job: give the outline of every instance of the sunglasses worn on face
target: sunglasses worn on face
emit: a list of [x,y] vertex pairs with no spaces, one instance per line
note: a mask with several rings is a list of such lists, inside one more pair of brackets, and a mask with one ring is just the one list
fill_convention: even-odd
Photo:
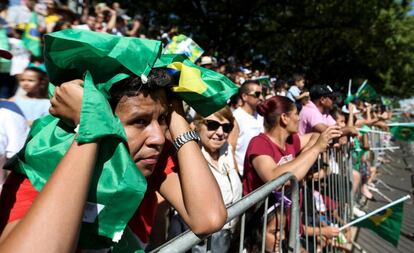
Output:
[[212,120],[204,120],[204,124],[206,125],[208,130],[211,131],[215,131],[221,126],[223,130],[223,132],[228,133],[230,133],[233,128],[233,124],[229,123],[224,123],[222,124],[216,121]]
[[259,97],[263,94],[259,91],[257,91],[255,92],[247,93],[247,95],[252,96],[256,98],[261,98]]

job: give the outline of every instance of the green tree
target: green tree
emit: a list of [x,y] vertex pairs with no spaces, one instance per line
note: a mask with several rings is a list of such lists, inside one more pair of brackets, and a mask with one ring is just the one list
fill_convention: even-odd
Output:
[[410,1],[394,0],[354,0],[342,1],[336,0],[328,1],[306,0],[261,0],[253,1],[242,0],[238,1],[226,0],[168,0],[164,1],[124,1],[123,5],[129,7],[130,12],[140,12],[147,15],[147,21],[156,28],[176,25],[181,33],[192,36],[199,45],[220,57],[233,55],[243,62],[264,59],[266,69],[273,74],[288,78],[293,72],[304,72],[310,83],[326,83],[340,86],[345,90],[349,78],[366,79],[379,91],[388,95],[409,96],[414,94],[412,87],[414,80],[414,17],[407,14],[410,7]]

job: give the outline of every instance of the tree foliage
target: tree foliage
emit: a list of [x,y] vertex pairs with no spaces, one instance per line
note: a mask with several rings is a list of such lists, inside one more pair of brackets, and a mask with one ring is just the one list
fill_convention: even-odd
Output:
[[195,0],[133,1],[123,1],[124,6],[128,6],[129,12],[138,12],[147,15],[147,20],[152,26],[159,27],[176,25],[181,33],[192,36],[198,44],[221,57],[235,56],[242,62],[253,62],[254,66],[265,69],[272,74],[285,78],[295,72],[304,72],[311,83],[327,83],[345,87],[349,79],[360,80],[367,79],[379,91],[388,95],[407,96],[413,95],[414,71],[414,17],[407,14],[410,7],[410,0],[334,0],[328,1],[306,0],[239,0]]

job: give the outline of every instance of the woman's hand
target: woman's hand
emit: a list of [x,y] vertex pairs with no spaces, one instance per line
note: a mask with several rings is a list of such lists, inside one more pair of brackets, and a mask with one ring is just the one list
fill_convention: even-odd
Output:
[[332,139],[340,137],[342,134],[342,133],[339,126],[330,126],[332,127],[328,127],[319,137],[316,143],[314,144],[319,148],[320,152],[326,151],[325,150],[330,143]]
[[51,106],[49,110],[50,114],[63,120],[74,126],[78,125],[80,121],[80,115],[82,106],[83,86],[82,88],[83,80],[77,79],[61,84],[60,86],[56,87],[55,92],[51,100]]

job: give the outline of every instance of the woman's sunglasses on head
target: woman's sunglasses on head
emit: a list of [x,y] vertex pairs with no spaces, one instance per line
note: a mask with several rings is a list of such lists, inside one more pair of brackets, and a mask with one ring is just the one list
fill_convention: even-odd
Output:
[[208,127],[206,128],[210,131],[215,131],[221,126],[223,130],[223,132],[228,133],[230,133],[231,132],[233,128],[233,124],[229,123],[224,123],[222,124],[216,121],[212,120],[204,120],[203,123]]

